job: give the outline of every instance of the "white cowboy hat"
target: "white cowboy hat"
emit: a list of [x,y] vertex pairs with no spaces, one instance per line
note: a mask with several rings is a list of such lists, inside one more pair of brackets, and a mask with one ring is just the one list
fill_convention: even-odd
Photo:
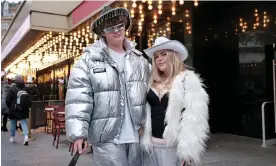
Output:
[[101,32],[103,27],[102,28],[102,23],[107,20],[112,19],[114,17],[120,16],[124,16],[126,19],[121,21],[125,22],[124,23],[126,27],[124,28],[127,30],[129,29],[132,23],[132,20],[130,14],[126,8],[119,7],[117,8],[112,8],[109,6],[105,6],[102,10],[99,17],[93,22],[92,22],[91,26],[91,30],[96,34],[100,36],[101,36]]
[[164,37],[157,37],[153,46],[153,47],[144,50],[144,51],[147,55],[149,57],[152,59],[155,52],[161,50],[172,50],[178,53],[179,55],[180,60],[182,61],[186,60],[188,56],[188,52],[185,46],[180,42],[176,40],[170,40]]

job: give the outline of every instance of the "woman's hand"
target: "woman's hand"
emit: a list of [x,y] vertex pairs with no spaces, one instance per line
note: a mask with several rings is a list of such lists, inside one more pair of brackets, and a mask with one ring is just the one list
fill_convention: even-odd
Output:
[[183,160],[182,159],[180,166],[185,166],[186,164],[187,163]]
[[189,162],[182,160],[181,159],[181,163],[180,166],[191,166],[192,164],[192,160],[187,161]]

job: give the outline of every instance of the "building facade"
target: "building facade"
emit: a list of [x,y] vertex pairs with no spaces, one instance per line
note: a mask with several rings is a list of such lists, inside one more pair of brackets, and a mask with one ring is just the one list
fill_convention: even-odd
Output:
[[[165,36],[171,39],[178,40],[186,46],[189,52],[189,57],[185,63],[196,68],[198,72],[204,79],[210,98],[210,123],[212,132],[225,132],[260,138],[262,134],[261,125],[261,104],[266,101],[273,101],[273,86],[272,61],[275,57],[276,29],[276,2],[218,2],[192,1],[153,1],[149,0],[135,1],[109,1],[61,1],[50,1],[45,4],[40,1],[24,2],[20,13],[22,18],[15,18],[16,24],[12,25],[6,36],[2,41],[2,66],[8,71],[26,76],[31,75],[36,77],[39,88],[46,95],[57,95],[61,100],[66,92],[66,86],[71,67],[77,61],[85,47],[97,40],[97,36],[90,32],[90,24],[99,14],[104,5],[110,5],[114,7],[124,7],[129,10],[133,21],[131,29],[126,36],[137,43],[137,49],[142,50],[153,45],[156,36]],[[275,136],[275,125],[274,114],[267,114],[268,121],[266,125],[270,126],[267,138]],[[17,30],[18,36],[14,38],[12,30]],[[266,109],[273,110],[272,104]],[[62,89],[63,95],[59,95]],[[57,6],[63,5],[62,9]]]
[[5,34],[8,29],[11,22],[17,11],[17,10],[21,3],[20,1],[17,3],[11,3],[5,0],[6,1],[1,2],[1,8],[2,6],[1,13],[1,40],[2,38]]

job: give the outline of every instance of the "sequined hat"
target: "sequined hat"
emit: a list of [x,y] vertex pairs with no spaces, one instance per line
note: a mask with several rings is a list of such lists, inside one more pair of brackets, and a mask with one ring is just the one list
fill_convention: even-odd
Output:
[[104,27],[103,23],[109,20],[111,21],[115,21],[111,19],[114,18],[116,18],[117,16],[118,20],[117,19],[118,23],[120,20],[125,24],[125,28],[126,30],[130,28],[131,24],[131,18],[130,14],[127,9],[119,7],[117,8],[112,8],[109,6],[105,6],[102,10],[99,17],[97,19],[92,22],[91,26],[91,30],[96,34],[100,36],[103,34],[101,34]]

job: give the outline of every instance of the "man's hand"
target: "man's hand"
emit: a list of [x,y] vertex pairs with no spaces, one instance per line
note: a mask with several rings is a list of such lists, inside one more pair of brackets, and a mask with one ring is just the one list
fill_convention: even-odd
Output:
[[144,134],[143,128],[141,127],[138,132],[140,137]]
[[[85,142],[83,139],[79,139],[75,141],[74,144],[74,152],[76,153],[78,150],[79,154],[83,154],[87,149],[88,148],[88,144],[86,140]],[[82,146],[83,144],[84,142],[84,147]]]

